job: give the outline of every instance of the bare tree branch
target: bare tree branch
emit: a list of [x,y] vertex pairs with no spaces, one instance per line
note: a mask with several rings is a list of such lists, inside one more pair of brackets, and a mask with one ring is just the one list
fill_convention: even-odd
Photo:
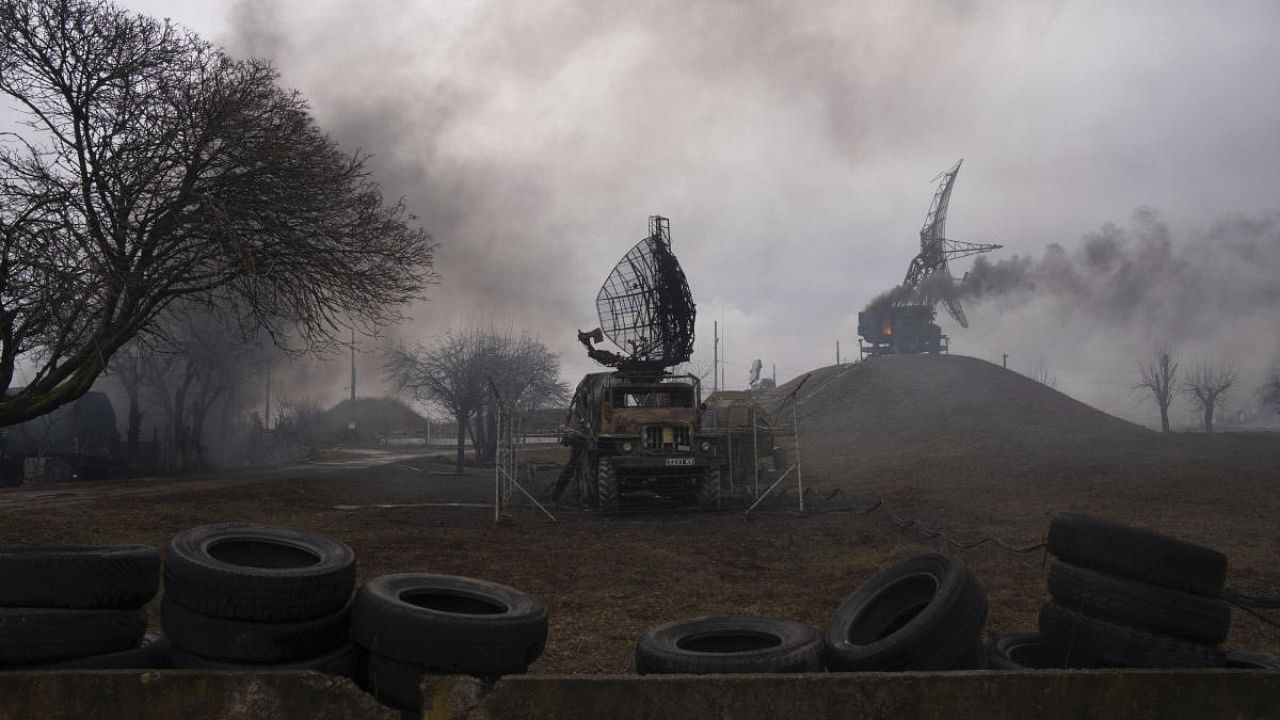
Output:
[[1170,433],[1169,409],[1176,394],[1179,361],[1175,352],[1169,348],[1165,347],[1157,350],[1139,363],[1140,382],[1134,385],[1134,390],[1146,390],[1157,405],[1160,413],[1162,433]]
[[1215,364],[1205,358],[1191,368],[1185,375],[1182,391],[1196,402],[1202,413],[1204,433],[1213,433],[1213,422],[1215,410],[1220,408],[1224,405],[1229,390],[1237,379],[1237,373],[1234,368]]
[[[456,470],[461,474],[465,457],[466,436],[469,426],[480,460],[491,459],[494,447],[493,408],[488,383],[491,379],[499,392],[512,407],[524,412],[564,402],[568,399],[568,386],[560,380],[559,357],[529,335],[514,336],[473,328],[451,330],[432,347],[418,346],[412,349],[400,346],[389,349],[384,360],[384,373],[403,391],[411,392],[416,399],[437,404],[453,416],[458,425]],[[472,419],[479,420],[472,428]]]
[[433,242],[423,230],[414,228],[402,202],[387,203],[365,167],[366,155],[346,155],[314,123],[303,97],[277,87],[278,73],[262,60],[235,60],[184,29],[93,0],[0,0],[0,93],[25,113],[25,132],[0,137],[0,388],[10,389],[18,363],[34,368],[28,385],[0,399],[0,426],[44,413],[85,393],[115,352],[178,300],[205,306],[248,332],[263,331],[274,338],[299,337],[302,351],[331,348],[353,323],[366,331],[399,318],[399,309],[432,283]]
[[1272,365],[1267,374],[1262,388],[1260,394],[1263,403],[1271,406],[1278,412],[1280,412],[1280,359]]

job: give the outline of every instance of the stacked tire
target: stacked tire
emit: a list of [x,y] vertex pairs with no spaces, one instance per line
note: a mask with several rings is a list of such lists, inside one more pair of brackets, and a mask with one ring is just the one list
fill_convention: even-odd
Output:
[[459,576],[417,573],[384,575],[367,581],[356,596],[352,612],[352,635],[369,654],[367,688],[383,703],[405,711],[417,711],[421,705],[421,683],[427,674],[463,674],[486,678],[523,673],[543,652],[547,638],[548,612],[541,602],[514,588],[483,580]]
[[37,547],[0,550],[0,664],[7,669],[112,669],[168,667],[169,661],[168,644],[157,635],[146,635],[147,617],[143,608],[157,593],[160,571],[160,557],[152,547],[141,545],[83,546]]
[[[991,645],[991,663],[999,667],[1213,667],[1225,665],[1225,654],[1218,646],[1226,639],[1230,625],[1230,606],[1220,596],[1227,568],[1227,557],[1215,550],[1146,530],[1079,514],[1065,512],[1053,518],[1046,544],[1056,559],[1048,573],[1049,600],[1041,607],[1038,636],[996,636]],[[1022,662],[1011,656],[1014,650],[1023,653]]]
[[247,524],[223,524],[195,528],[176,535],[169,544],[164,567],[165,592],[161,605],[162,626],[173,647],[174,666],[189,668],[236,669],[311,669],[329,674],[360,678],[363,668],[363,653],[350,639],[350,600],[355,582],[354,552],[346,544],[321,535],[268,526]]

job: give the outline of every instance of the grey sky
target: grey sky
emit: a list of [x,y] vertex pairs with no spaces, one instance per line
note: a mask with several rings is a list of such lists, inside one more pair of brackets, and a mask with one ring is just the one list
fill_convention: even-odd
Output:
[[[951,238],[1004,243],[997,260],[1019,253],[1039,260],[1052,242],[1072,253],[1108,222],[1141,235],[1134,209],[1152,208],[1192,263],[1214,257],[1212,229],[1225,217],[1261,218],[1280,210],[1276,167],[1280,169],[1280,55],[1274,41],[1280,6],[1271,2],[774,2],[727,0],[456,2],[312,0],[128,0],[124,6],[181,21],[236,53],[270,56],[288,83],[310,97],[318,120],[344,145],[369,151],[388,195],[402,195],[440,242],[441,285],[400,334],[427,339],[463,321],[530,330],[562,355],[569,382],[593,366],[575,342],[574,330],[595,328],[594,294],[616,259],[645,234],[647,215],[667,215],[699,309],[697,358],[710,360],[712,320],[719,320],[727,335],[729,386],[742,386],[753,357],[778,366],[779,381],[833,361],[837,338],[849,357],[856,351],[856,313],[874,296],[901,281],[932,193],[931,178],[964,156],[947,225]],[[1125,417],[1149,419],[1130,394],[1137,354],[1156,340],[1151,321],[1098,321],[1078,298],[1039,292],[969,303],[969,331],[941,316],[955,351],[1000,361],[1029,374],[1042,362],[1067,393]],[[1277,352],[1280,297],[1222,310],[1222,324],[1176,337],[1189,355],[1235,352],[1244,375],[1254,379]],[[1225,262],[1196,276],[1198,284],[1233,283],[1237,265]],[[329,402],[341,394],[339,372],[330,388],[315,388],[311,395]],[[1252,240],[1273,249],[1280,235],[1268,227]],[[1184,278],[1171,276],[1163,292],[1177,294]]]

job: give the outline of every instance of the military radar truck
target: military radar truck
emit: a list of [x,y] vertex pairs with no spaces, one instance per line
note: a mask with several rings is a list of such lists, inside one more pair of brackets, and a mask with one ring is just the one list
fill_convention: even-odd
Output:
[[[552,494],[556,501],[573,486],[584,503],[610,515],[626,510],[693,506],[711,510],[719,506],[723,459],[716,435],[704,432],[701,426],[702,399],[697,377],[670,373],[670,368],[688,360],[692,353],[695,309],[685,276],[670,249],[669,220],[659,216],[650,217],[650,234],[627,253],[609,276],[596,298],[601,328],[577,335],[591,358],[614,370],[586,375],[576,389],[560,440],[571,448],[571,456]],[[595,347],[607,337],[625,351],[615,352]]]

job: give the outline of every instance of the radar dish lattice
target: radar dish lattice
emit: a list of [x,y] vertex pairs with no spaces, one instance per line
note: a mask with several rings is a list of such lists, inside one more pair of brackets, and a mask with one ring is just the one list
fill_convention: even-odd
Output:
[[689,286],[681,267],[671,251],[669,219],[654,215],[649,221],[650,235],[639,242],[626,254],[609,275],[597,295],[597,309],[603,334],[625,352],[625,365],[657,368],[668,367],[688,361],[693,352],[695,308]]

